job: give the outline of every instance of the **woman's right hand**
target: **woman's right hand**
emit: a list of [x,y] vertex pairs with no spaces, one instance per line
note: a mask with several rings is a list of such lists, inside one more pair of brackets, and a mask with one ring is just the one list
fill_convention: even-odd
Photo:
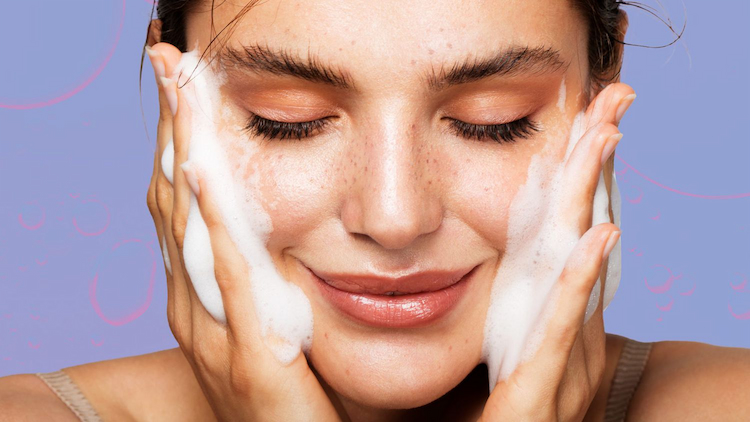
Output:
[[[168,43],[155,43],[148,51],[154,69],[159,90],[160,115],[157,132],[157,146],[152,177],[148,192],[147,201],[163,250],[167,252],[172,269],[167,271],[168,293],[167,315],[170,327],[217,418],[222,421],[271,420],[275,421],[310,420],[333,421],[340,420],[338,413],[301,352],[290,365],[283,366],[263,343],[250,291],[250,271],[228,234],[211,198],[212,193],[200,179],[200,175],[182,171],[179,166],[187,159],[190,136],[190,109],[174,80],[163,78],[172,74],[183,53]],[[227,320],[226,326],[217,322],[201,304],[185,269],[182,253],[189,206],[189,189],[198,190],[197,198],[201,214],[209,230],[216,278],[220,289]],[[174,146],[173,184],[167,179],[161,165],[163,152],[171,140]]]

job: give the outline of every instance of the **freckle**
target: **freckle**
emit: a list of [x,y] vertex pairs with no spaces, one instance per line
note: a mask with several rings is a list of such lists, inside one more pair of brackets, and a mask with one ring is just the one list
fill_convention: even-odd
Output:
[[428,53],[431,55],[434,54],[434,50],[432,49],[428,49]]
[[453,176],[457,176],[457,171],[454,171],[453,174]]
[[451,351],[452,351],[452,345],[450,345],[448,350]]
[[466,161],[467,163],[471,162],[471,159],[467,158]]
[[324,333],[325,338],[328,339],[329,337],[328,333],[326,333],[328,332]]
[[356,44],[356,40],[352,40],[351,43],[351,45],[355,45]]
[[432,183],[432,182],[430,179],[428,182],[428,185],[431,185]]
[[411,65],[415,65],[416,64],[416,60],[411,60],[410,63]]
[[468,338],[465,339],[465,344],[469,343],[468,342]]
[[350,374],[350,370],[348,369],[347,368],[345,372],[348,376]]
[[429,159],[426,159],[426,163],[429,163]]
[[364,170],[367,171],[368,170],[368,166],[365,166]]
[[440,28],[439,31],[442,32],[444,31],[444,28]]
[[338,50],[341,51],[344,49],[340,47]]
[[447,43],[447,46],[450,50],[452,48],[452,44],[451,43]]
[[489,190],[489,188],[487,187],[483,190],[486,192],[490,191]]

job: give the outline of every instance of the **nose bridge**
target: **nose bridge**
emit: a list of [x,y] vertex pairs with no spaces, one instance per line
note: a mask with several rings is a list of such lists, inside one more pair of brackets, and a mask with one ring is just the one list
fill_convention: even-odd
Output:
[[421,235],[436,230],[443,218],[438,196],[425,184],[427,167],[421,165],[420,157],[426,146],[425,141],[420,134],[418,119],[406,106],[396,106],[392,104],[380,107],[381,112],[372,115],[366,124],[361,125],[358,134],[360,142],[353,142],[356,148],[363,148],[365,166],[360,167],[361,174],[347,205],[348,211],[344,213],[344,222],[349,231],[366,235],[387,249],[405,248]]

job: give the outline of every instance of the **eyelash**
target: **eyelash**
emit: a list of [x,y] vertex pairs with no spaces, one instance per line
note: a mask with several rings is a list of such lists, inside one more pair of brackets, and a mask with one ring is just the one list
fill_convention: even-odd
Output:
[[[470,124],[456,119],[446,118],[451,121],[451,127],[457,135],[467,139],[475,139],[479,141],[489,139],[499,143],[509,143],[514,142],[518,139],[526,139],[539,130],[538,125],[527,116],[511,122],[500,124],[484,125]],[[305,122],[282,122],[266,119],[252,113],[244,129],[267,140],[276,139],[280,140],[296,138],[298,140],[309,137],[326,126],[330,121],[326,118]]]

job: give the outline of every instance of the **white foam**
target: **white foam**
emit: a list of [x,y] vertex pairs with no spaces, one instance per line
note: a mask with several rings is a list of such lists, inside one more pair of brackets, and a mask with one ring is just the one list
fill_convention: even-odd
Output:
[[566,89],[565,77],[564,76],[559,89],[558,96],[557,107],[561,113],[565,114],[565,108],[567,92]]
[[162,170],[165,176],[170,183],[173,184],[173,177],[174,155],[174,147],[173,142],[171,139],[165,148],[162,154],[161,165]]
[[162,239],[162,243],[161,241],[163,257],[167,269],[170,275],[172,275],[172,271],[171,264],[168,252],[165,236],[163,234]]
[[[285,280],[278,272],[266,247],[266,242],[272,230],[271,220],[258,199],[259,172],[256,168],[251,179],[247,180],[242,177],[248,166],[257,167],[257,161],[254,157],[257,147],[236,129],[215,124],[227,111],[221,109],[220,87],[226,76],[206,65],[208,59],[199,63],[198,45],[195,49],[184,54],[175,71],[175,76],[182,68],[183,74],[181,81],[191,76],[192,80],[180,90],[191,108],[191,138],[189,142],[188,162],[199,169],[203,176],[203,182],[219,210],[230,237],[244,258],[250,273],[250,280],[236,280],[232,282],[246,284],[251,291],[255,311],[265,343],[282,364],[287,364],[294,360],[302,350],[307,351],[311,345],[313,324],[311,307],[308,299],[299,287]],[[206,225],[201,215],[196,198],[191,192],[190,205],[184,243],[184,257],[186,269],[202,304],[217,321],[227,323],[221,295],[214,271],[214,258]],[[230,146],[234,155],[238,150],[243,151],[241,158],[233,157],[242,167],[233,174],[227,152]]]
[[[548,156],[543,151],[532,158],[528,171],[526,183],[520,187],[510,206],[508,226],[508,243],[492,287],[491,298],[484,330],[483,357],[488,366],[490,390],[500,381],[507,379],[520,363],[532,356],[540,345],[555,305],[557,290],[553,288],[570,254],[580,238],[577,227],[565,227],[559,224],[565,189],[561,182],[564,165],[584,131],[583,118],[584,112],[580,111],[573,121],[564,160],[557,163],[552,155]],[[602,174],[599,180],[593,204],[592,225],[610,221],[608,211],[609,201]],[[619,280],[619,249],[614,251],[608,265],[605,286],[605,307],[613,295]],[[598,304],[601,284],[599,279],[590,295],[586,319],[592,315]],[[613,178],[613,205],[616,223],[619,227],[619,193]]]
[[[609,256],[606,274],[605,285],[603,296],[603,308],[605,311],[613,299],[621,279],[621,237],[611,252]],[[618,186],[616,180],[616,173],[613,168],[612,176],[611,193],[610,197],[614,219],[614,223],[619,229],[621,226],[621,198]]]

